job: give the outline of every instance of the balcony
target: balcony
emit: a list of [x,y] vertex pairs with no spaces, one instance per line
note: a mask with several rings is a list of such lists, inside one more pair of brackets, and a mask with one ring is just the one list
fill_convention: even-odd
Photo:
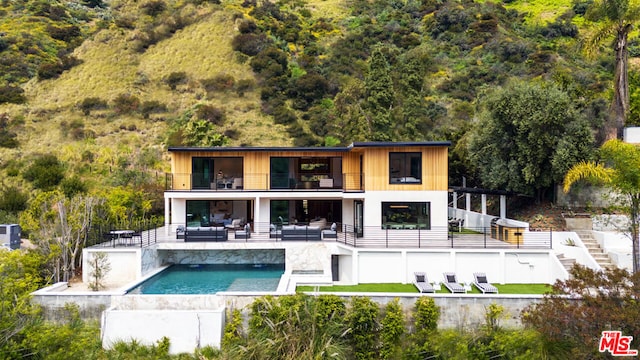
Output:
[[359,173],[343,174],[338,178],[332,178],[326,175],[307,175],[303,174],[273,175],[262,173],[246,173],[241,177],[231,177],[219,179],[210,179],[205,174],[195,173],[167,173],[165,179],[165,190],[210,191],[223,191],[227,192],[242,191],[341,191],[364,191],[364,174]]

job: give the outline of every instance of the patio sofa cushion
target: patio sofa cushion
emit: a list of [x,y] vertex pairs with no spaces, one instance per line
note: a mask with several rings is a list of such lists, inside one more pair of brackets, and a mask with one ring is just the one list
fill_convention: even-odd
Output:
[[333,238],[333,239],[337,238],[337,225],[334,221],[331,226],[330,229],[324,230],[322,230],[322,237],[323,239],[328,238]]
[[281,234],[281,239],[284,241],[304,241],[321,240],[321,230],[319,227],[303,225],[287,225],[282,227]]

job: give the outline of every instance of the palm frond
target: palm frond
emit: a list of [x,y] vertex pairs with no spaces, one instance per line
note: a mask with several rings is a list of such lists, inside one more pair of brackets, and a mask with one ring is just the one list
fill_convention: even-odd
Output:
[[599,26],[587,37],[582,41],[582,47],[586,55],[591,57],[595,55],[598,51],[598,46],[602,44],[604,40],[611,37],[616,33],[617,29],[617,24],[610,21],[606,21]]
[[566,174],[564,180],[563,191],[568,192],[574,183],[580,180],[585,180],[596,183],[610,183],[615,172],[613,169],[607,168],[600,164],[592,162],[585,162],[583,161],[573,166]]

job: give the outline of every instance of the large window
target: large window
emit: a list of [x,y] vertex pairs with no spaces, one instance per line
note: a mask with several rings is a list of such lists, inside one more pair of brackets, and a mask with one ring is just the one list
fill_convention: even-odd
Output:
[[390,153],[389,158],[389,182],[392,184],[418,184],[422,183],[422,154],[418,152],[400,152],[398,153]]
[[338,157],[272,157],[270,160],[270,185],[271,189],[307,189],[330,188],[340,187],[342,183],[342,159]]
[[430,228],[430,202],[382,202],[382,229],[407,229],[411,230],[420,229],[425,230]]
[[242,187],[243,171],[243,158],[239,157],[216,157],[212,158],[200,157],[194,157],[192,160],[192,189],[238,189]]

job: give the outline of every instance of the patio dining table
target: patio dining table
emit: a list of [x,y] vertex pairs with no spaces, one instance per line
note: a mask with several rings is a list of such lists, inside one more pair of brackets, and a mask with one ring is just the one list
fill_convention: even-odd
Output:
[[134,231],[132,230],[114,230],[110,231],[110,233],[114,238],[117,244],[122,244],[127,245],[127,241],[131,242],[133,238]]

